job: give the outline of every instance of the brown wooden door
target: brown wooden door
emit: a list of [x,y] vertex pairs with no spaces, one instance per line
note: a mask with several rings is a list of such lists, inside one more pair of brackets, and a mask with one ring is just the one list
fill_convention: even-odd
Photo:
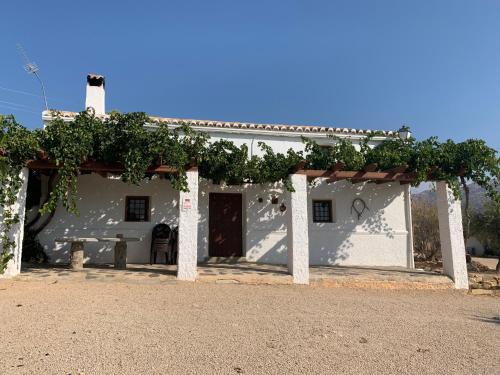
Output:
[[209,256],[214,257],[229,257],[233,256],[238,257],[242,257],[242,198],[241,194],[216,193],[210,193],[209,198]]

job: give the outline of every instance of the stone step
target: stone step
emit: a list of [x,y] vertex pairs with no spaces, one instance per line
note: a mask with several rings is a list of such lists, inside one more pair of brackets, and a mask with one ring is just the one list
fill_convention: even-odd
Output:
[[233,264],[247,262],[246,257],[208,257],[201,263],[216,264]]

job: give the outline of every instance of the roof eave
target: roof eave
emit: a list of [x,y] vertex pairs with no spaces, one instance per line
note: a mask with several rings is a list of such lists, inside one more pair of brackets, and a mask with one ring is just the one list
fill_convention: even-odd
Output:
[[[315,138],[320,138],[332,136],[355,138],[364,138],[376,132],[383,132],[379,135],[373,136],[374,141],[387,139],[396,137],[398,132],[388,131],[377,131],[357,129],[326,127],[326,126],[294,125],[245,123],[187,119],[166,118],[150,116],[154,122],[147,124],[148,128],[155,128],[160,124],[174,127],[178,127],[185,123],[190,125],[194,129],[200,131],[206,131],[222,133],[238,133],[286,136],[292,136],[296,137],[305,136]],[[58,113],[61,117],[63,121],[72,121],[78,113],[63,111],[42,111],[42,121],[52,121],[55,117],[52,112]],[[98,117],[105,118],[110,115],[102,115]]]

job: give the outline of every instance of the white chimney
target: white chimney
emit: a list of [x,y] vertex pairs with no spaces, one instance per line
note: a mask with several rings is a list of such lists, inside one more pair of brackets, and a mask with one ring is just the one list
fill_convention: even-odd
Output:
[[86,98],[85,107],[86,108],[92,107],[94,110],[96,115],[105,115],[105,80],[104,76],[92,74],[88,74],[87,77]]

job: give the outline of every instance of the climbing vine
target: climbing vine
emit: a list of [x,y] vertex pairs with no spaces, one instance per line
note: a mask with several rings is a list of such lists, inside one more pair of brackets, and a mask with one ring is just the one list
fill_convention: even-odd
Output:
[[12,228],[20,219],[10,208],[16,201],[22,182],[20,172],[29,160],[43,160],[55,164],[58,171],[49,198],[41,209],[42,213],[53,212],[60,203],[70,213],[78,214],[77,199],[77,180],[85,163],[100,163],[105,166],[118,165],[120,177],[125,183],[138,184],[157,173],[154,168],[161,165],[172,167],[173,172],[161,174],[171,182],[174,188],[181,191],[187,191],[186,172],[191,165],[198,165],[200,176],[217,184],[239,185],[247,183],[261,184],[268,183],[281,183],[290,191],[294,191],[289,176],[300,164],[309,169],[328,170],[340,164],[344,170],[363,171],[369,166],[371,171],[385,171],[404,166],[407,171],[414,173],[414,184],[429,180],[446,180],[458,196],[460,179],[471,180],[484,187],[492,198],[498,199],[497,189],[500,173],[498,153],[481,140],[474,139],[459,143],[449,140],[441,144],[436,138],[419,141],[412,138],[406,139],[392,138],[383,140],[377,139],[375,133],[354,143],[348,138],[333,137],[330,147],[324,147],[309,138],[304,138],[304,152],[298,152],[290,149],[285,153],[277,153],[268,145],[259,141],[260,155],[250,156],[247,145],[239,146],[228,140],[211,141],[206,133],[195,131],[186,124],[173,127],[152,120],[144,113],[112,113],[104,119],[96,116],[92,111],[84,111],[69,121],[53,113],[54,119],[42,130],[29,130],[21,126],[12,116],[1,117],[0,150],[0,205],[3,210],[0,261],[0,274],[11,257],[11,251],[14,244],[9,235]]
[[365,137],[360,144],[360,150],[356,149],[356,148],[349,138],[341,138],[333,136],[331,138],[335,141],[334,145],[327,147],[321,146],[311,139],[303,137],[303,142],[305,143],[306,159],[306,166],[311,169],[328,169],[337,163],[341,163],[344,165],[344,169],[355,171],[362,170],[366,163],[366,155],[369,148],[369,141],[371,140],[372,136]]
[[71,121],[65,121],[59,117],[50,122],[40,136],[40,145],[49,160],[58,166],[58,179],[48,201],[42,208],[43,213],[53,212],[60,201],[69,212],[77,214],[76,197],[77,179],[81,164],[87,162],[101,162],[105,164],[118,163],[123,170],[121,174],[122,181],[132,184],[139,184],[145,177],[149,177],[147,171],[150,166],[165,164],[176,169],[176,173],[165,175],[177,190],[187,190],[185,173],[187,165],[191,162],[200,162],[200,156],[203,152],[207,136],[193,131],[186,124],[172,130],[165,125],[159,125],[153,129],[146,127],[150,120],[144,113],[133,113],[123,114],[116,112],[111,113],[109,117],[103,120],[96,117],[90,110],[79,114]]
[[404,166],[408,172],[414,172],[413,186],[430,180],[447,182],[457,198],[460,197],[460,188],[461,180],[472,181],[483,187],[491,198],[496,200],[500,198],[497,188],[500,180],[500,160],[497,156],[497,151],[487,146],[485,140],[471,139],[458,143],[448,140],[441,144],[435,136],[422,141],[417,141],[413,138],[406,139],[392,138],[376,143],[371,136],[361,141],[358,149],[349,139],[335,137],[335,143],[332,147],[326,148],[320,146],[314,141],[310,139],[305,139],[306,147],[306,166],[311,169],[328,169],[337,163],[342,163],[345,170],[361,171],[369,165],[375,166],[375,171],[385,171]]
[[290,173],[294,171],[299,163],[303,160],[303,153],[289,149],[286,154],[280,153],[275,153],[270,146],[262,142],[258,142],[258,145],[261,149],[263,153],[261,157],[254,156],[249,162],[248,170],[250,175],[249,180],[250,182],[259,184],[270,183],[276,183],[281,182],[288,191],[295,191],[289,177]]
[[15,224],[19,223],[19,214],[12,209],[18,199],[17,195],[22,185],[23,181],[20,175],[26,161],[34,157],[37,147],[37,136],[38,132],[31,132],[16,122],[13,116],[0,116],[0,191],[1,221],[1,228],[0,239],[2,247],[0,254],[0,274],[4,272],[8,262],[13,257],[12,250],[15,245],[14,241],[11,237],[11,231]]

